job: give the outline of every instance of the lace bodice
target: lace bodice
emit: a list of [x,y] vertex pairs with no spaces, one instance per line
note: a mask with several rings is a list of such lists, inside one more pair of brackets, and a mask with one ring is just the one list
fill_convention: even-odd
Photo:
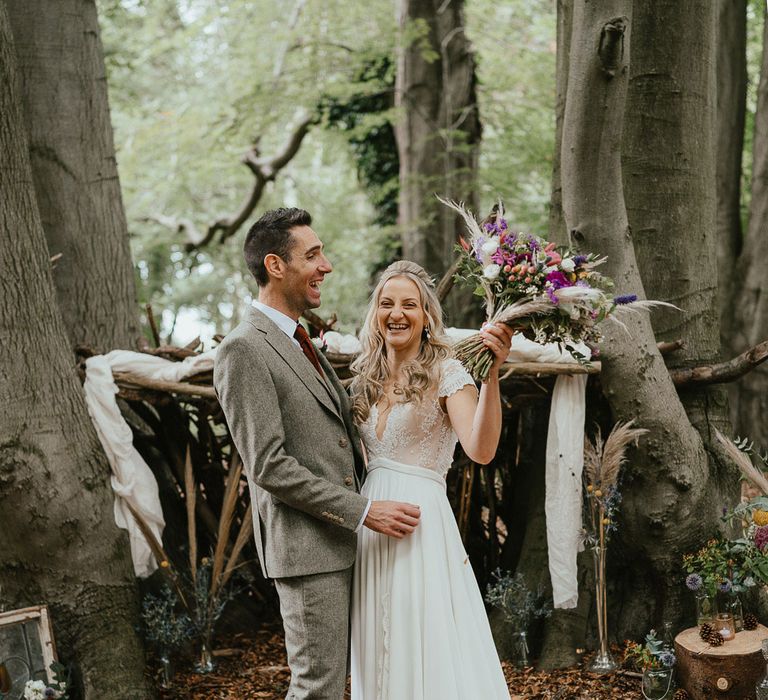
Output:
[[450,468],[457,439],[449,418],[440,405],[439,399],[451,395],[467,385],[474,385],[472,378],[457,359],[446,359],[441,366],[439,387],[430,393],[425,394],[421,402],[396,403],[391,409],[386,419],[381,440],[377,437],[376,428],[379,417],[378,406],[373,406],[366,421],[360,427],[360,432],[369,458],[382,457],[406,464],[431,469],[444,477]]

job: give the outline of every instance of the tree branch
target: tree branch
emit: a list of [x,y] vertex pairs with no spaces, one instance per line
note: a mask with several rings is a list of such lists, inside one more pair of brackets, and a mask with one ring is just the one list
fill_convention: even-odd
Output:
[[260,200],[267,183],[274,180],[279,172],[295,157],[310,127],[316,121],[314,116],[303,116],[294,128],[285,146],[276,154],[269,158],[261,158],[257,141],[244,155],[241,162],[254,174],[254,183],[244,202],[234,215],[218,219],[210,225],[204,233],[198,230],[192,221],[159,215],[144,218],[147,220],[152,220],[185,233],[188,241],[185,247],[187,253],[203,247],[212,242],[217,233],[222,232],[218,242],[222,243],[235,234],[253,212]]
[[702,385],[731,382],[738,379],[754,369],[768,358],[768,339],[729,361],[713,365],[676,369],[670,370],[670,375],[676,387],[687,387],[695,385]]

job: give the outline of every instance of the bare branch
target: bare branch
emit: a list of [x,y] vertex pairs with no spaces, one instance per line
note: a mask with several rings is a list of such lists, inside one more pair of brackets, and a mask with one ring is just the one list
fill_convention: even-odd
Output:
[[729,361],[713,365],[674,369],[669,372],[676,387],[732,382],[738,379],[754,369],[768,358],[768,340],[761,343]]
[[219,219],[209,226],[204,235],[196,234],[191,227],[186,227],[188,242],[185,248],[188,252],[208,245],[217,233],[221,231],[219,242],[223,242],[236,233],[253,212],[261,198],[267,182],[273,181],[281,169],[285,167],[297,154],[304,138],[316,119],[308,115],[301,118],[293,130],[284,148],[270,158],[261,158],[257,142],[244,154],[242,161],[254,175],[254,183],[244,203],[233,216]]

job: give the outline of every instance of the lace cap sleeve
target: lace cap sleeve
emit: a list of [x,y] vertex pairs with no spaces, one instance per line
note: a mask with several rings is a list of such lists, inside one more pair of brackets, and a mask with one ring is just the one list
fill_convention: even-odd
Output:
[[468,385],[475,386],[474,381],[469,373],[459,361],[454,358],[446,359],[441,368],[441,375],[438,393],[439,398],[449,397],[457,391]]

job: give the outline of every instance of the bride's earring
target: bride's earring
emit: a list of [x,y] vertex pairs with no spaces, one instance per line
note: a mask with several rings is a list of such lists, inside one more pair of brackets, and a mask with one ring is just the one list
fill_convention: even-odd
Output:
[[428,327],[424,326],[422,333],[422,340],[426,342],[428,342],[430,337],[430,333],[429,332]]

